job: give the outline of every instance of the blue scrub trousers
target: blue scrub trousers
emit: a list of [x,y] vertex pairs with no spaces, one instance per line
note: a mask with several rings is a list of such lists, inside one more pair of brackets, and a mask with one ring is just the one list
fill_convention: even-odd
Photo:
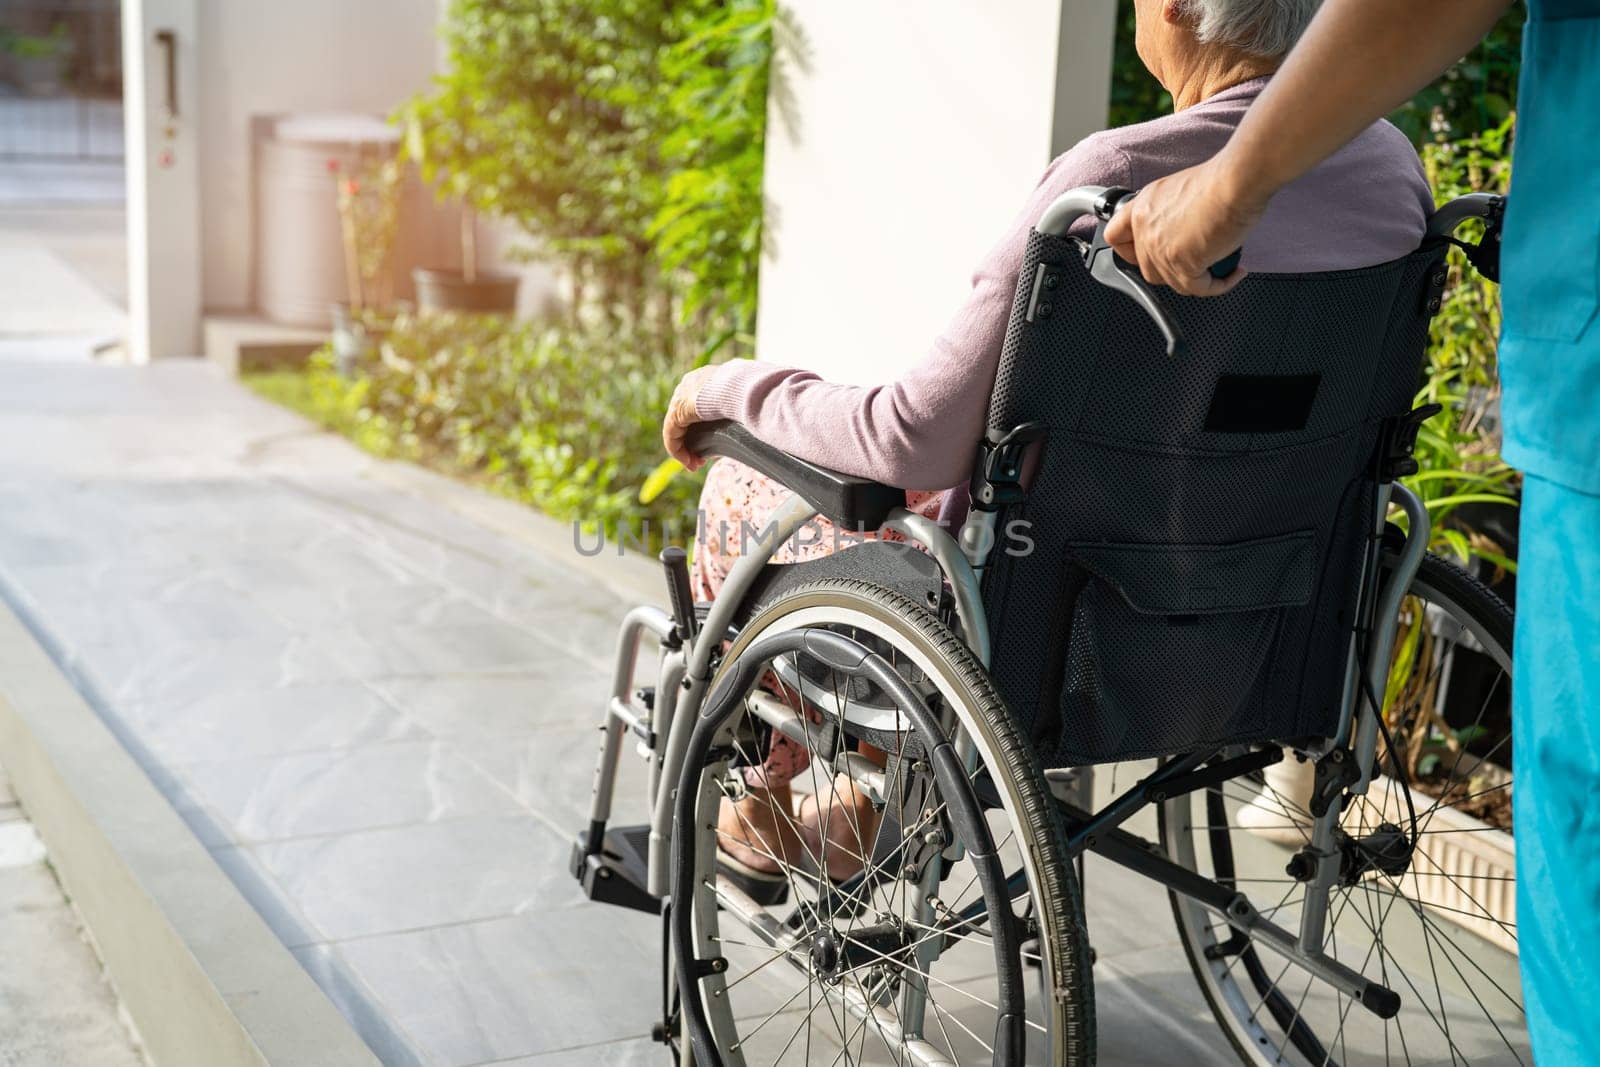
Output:
[[1526,476],[1522,503],[1513,680],[1514,820],[1518,864],[1517,921],[1524,996],[1537,1067],[1592,1067],[1600,1062],[1600,497],[1531,475]]
[[1600,106],[1600,0],[1528,0],[1512,182],[1502,254],[1503,339],[1499,350],[1505,459],[1524,471],[1513,677],[1514,829],[1518,863],[1517,912],[1522,988],[1536,1067],[1600,1066]]

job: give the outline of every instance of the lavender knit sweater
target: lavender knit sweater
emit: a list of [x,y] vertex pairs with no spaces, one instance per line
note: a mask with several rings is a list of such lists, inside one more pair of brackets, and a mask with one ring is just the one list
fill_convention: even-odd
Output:
[[[923,361],[897,382],[866,387],[828,383],[810,371],[745,360],[723,364],[703,385],[695,404],[702,420],[735,419],[766,442],[822,466],[909,489],[938,491],[967,481],[997,368],[1019,270],[1031,226],[1058,195],[1078,185],[1137,187],[1212,157],[1224,144],[1268,79],[1238,84],[1186,110],[1145,123],[1096,133],[1053,161],[1012,225],[975,271],[970,295]],[[1418,157],[1406,137],[1388,123],[1379,121],[1314,170],[1278,193],[1247,243],[1243,266],[1257,272],[1306,272],[1371,266],[1403,256],[1418,247],[1433,203]]]

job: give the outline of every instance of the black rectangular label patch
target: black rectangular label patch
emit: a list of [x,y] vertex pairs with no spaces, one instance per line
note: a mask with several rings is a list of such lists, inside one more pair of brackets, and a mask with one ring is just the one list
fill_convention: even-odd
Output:
[[1206,431],[1225,433],[1260,433],[1291,432],[1305,429],[1320,383],[1320,373],[1295,375],[1220,375],[1214,391],[1205,426]]

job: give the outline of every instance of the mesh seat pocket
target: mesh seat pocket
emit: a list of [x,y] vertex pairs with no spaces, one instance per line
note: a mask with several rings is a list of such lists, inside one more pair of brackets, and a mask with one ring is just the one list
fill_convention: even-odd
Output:
[[1286,610],[1308,603],[1315,589],[1315,536],[1305,532],[1227,545],[1070,543],[1061,620],[1070,628],[1059,645],[1061,660],[1047,675],[1041,710],[1059,709],[1059,749],[1082,762],[1174,751],[1201,740],[1248,735],[1269,729],[1255,696],[1274,651]]
[[1069,542],[1069,554],[1083,567],[1118,589],[1137,613],[1166,616],[1221,613],[1307,603],[1314,589],[1314,531],[1307,531],[1227,545],[1116,544],[1101,542]]

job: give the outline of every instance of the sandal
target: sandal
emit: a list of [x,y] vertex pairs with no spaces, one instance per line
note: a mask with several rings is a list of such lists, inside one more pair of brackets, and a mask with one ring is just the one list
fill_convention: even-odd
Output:
[[760,870],[738,860],[719,847],[716,858],[718,873],[747,895],[756,903],[764,907],[776,906],[785,902],[788,896],[789,881],[783,872],[769,872]]

